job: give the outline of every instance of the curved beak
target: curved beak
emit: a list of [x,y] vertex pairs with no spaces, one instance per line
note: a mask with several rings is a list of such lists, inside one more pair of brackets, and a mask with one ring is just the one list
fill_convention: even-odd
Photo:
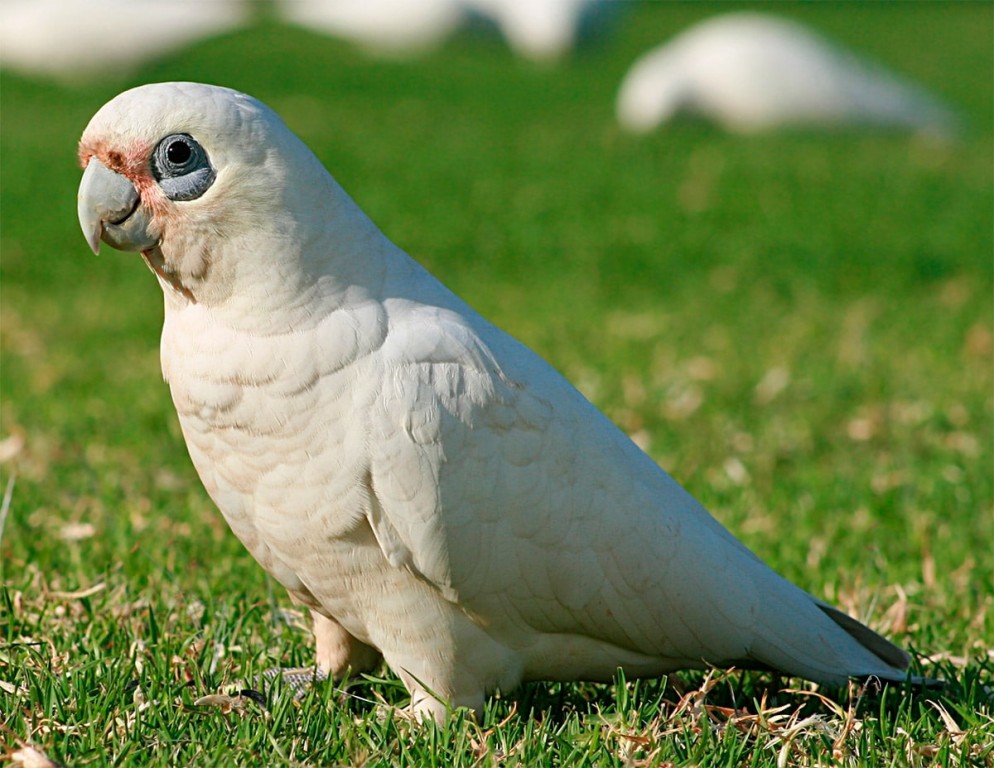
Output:
[[149,232],[151,217],[148,211],[141,203],[140,196],[132,183],[122,175],[110,170],[93,156],[89,161],[83,175],[78,192],[78,215],[80,224],[87,241],[94,254],[98,253],[100,239],[119,250],[130,251],[142,251],[158,245],[159,239]]

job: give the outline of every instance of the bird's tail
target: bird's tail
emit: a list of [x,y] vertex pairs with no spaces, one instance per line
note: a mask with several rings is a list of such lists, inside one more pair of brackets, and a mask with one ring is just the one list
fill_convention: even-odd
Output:
[[896,682],[905,682],[912,686],[925,689],[937,689],[945,687],[946,680],[908,674],[911,658],[907,652],[884,638],[869,627],[832,606],[818,602],[818,607],[830,618],[866,649],[900,673],[893,677],[881,677],[881,679]]
[[749,651],[749,657],[764,666],[821,683],[843,686],[851,678],[874,678],[889,682],[904,682],[929,687],[936,681],[911,676],[908,671],[911,663],[909,654],[857,620],[782,579],[781,590],[767,589],[764,605],[770,612],[766,620],[757,622],[757,631]]
[[819,601],[817,607],[843,629],[862,646],[888,665],[898,670],[907,670],[911,660],[909,654],[883,637],[867,626],[834,607]]

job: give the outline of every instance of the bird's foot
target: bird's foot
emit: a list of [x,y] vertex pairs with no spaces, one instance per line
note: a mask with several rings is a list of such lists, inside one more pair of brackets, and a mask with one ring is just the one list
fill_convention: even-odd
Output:
[[284,668],[275,668],[267,670],[260,676],[259,683],[262,690],[268,695],[271,691],[274,685],[281,685],[290,689],[293,693],[293,699],[298,700],[303,699],[310,688],[315,684],[329,679],[329,675],[318,666],[310,667]]

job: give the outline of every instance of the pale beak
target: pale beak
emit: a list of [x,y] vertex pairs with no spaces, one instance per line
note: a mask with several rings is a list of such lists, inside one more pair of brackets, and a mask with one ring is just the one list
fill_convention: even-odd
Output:
[[131,181],[119,174],[110,170],[95,157],[91,157],[83,174],[78,193],[78,215],[80,224],[87,241],[94,254],[98,253],[100,239],[119,250],[130,251],[143,251],[156,246],[160,239],[149,232],[151,217],[146,207],[141,204],[140,196]]

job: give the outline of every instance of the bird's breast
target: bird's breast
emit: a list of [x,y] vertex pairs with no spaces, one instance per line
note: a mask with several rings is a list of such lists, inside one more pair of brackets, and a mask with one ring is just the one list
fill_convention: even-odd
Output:
[[282,334],[257,335],[220,324],[201,310],[187,317],[167,317],[162,340],[162,364],[191,458],[204,484],[237,535],[265,566],[264,546],[275,552],[332,538],[351,530],[363,514],[366,423],[362,416],[379,386],[376,350],[381,343],[377,313],[362,308],[335,313],[305,329]]

